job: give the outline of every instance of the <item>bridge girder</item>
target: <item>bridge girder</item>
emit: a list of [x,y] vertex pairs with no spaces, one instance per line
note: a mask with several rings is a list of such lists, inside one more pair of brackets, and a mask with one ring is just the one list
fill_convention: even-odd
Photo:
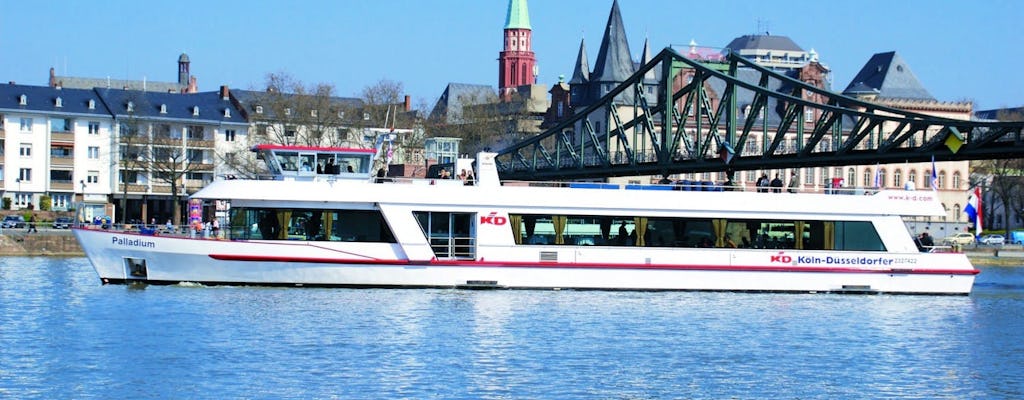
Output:
[[[623,83],[609,91],[599,100],[542,133],[501,150],[496,159],[502,179],[537,180],[591,179],[618,176],[659,175],[693,172],[817,167],[910,162],[967,160],[1024,157],[1024,122],[1000,122],[956,120],[907,111],[837,94],[765,68],[734,54],[727,55],[727,64],[703,63],[684,57],[667,47]],[[650,104],[644,95],[645,76],[649,71],[660,71],[656,104]],[[614,99],[625,93],[631,93],[632,104],[623,104]],[[741,111],[740,98],[749,99]],[[682,83],[684,75],[691,79]]]

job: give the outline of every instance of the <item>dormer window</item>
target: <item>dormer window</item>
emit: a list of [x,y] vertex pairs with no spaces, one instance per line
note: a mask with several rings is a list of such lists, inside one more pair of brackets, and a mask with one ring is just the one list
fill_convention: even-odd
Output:
[[61,97],[57,97],[55,100],[55,107],[59,107],[58,108],[62,107],[62,99]]
[[88,102],[88,109],[93,110],[95,109],[95,100],[91,99]]
[[310,111],[310,116],[314,118],[316,118],[318,115],[318,111],[315,109],[311,110]]
[[224,111],[224,118],[229,118],[231,117],[231,113],[229,108],[225,108]]
[[344,111],[338,111],[338,118],[340,119],[344,119],[345,115]]
[[23,94],[19,96],[19,105],[23,105],[21,106],[27,105],[27,96]]
[[167,113],[167,109],[166,104],[161,104],[160,107],[160,111],[158,111],[162,114],[166,114]]
[[255,112],[258,114],[263,114],[263,106],[259,105],[258,105],[256,106],[255,107]]
[[286,112],[284,112],[286,116],[290,116],[291,114],[291,110],[290,108],[286,108],[284,111]]
[[134,103],[131,101],[129,101],[126,106],[126,111],[129,112],[134,112]]
[[192,115],[195,116],[199,116],[199,110],[198,106],[193,106],[192,109]]
[[370,114],[365,112],[364,111],[363,118],[365,120],[370,120]]

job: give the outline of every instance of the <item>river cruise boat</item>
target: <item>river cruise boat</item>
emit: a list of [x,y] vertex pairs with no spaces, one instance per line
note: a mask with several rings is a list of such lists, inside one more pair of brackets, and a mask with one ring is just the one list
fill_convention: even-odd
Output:
[[375,150],[262,145],[253,148],[266,163],[274,179],[219,179],[190,197],[210,204],[217,202],[230,206],[216,235],[188,237],[144,230],[140,233],[79,226],[74,232],[103,283],[197,283],[215,285],[264,285],[409,288],[663,290],[941,294],[969,294],[978,270],[959,252],[920,252],[902,217],[944,215],[943,208],[932,191],[886,191],[856,195],[722,191],[710,186],[690,191],[675,185],[620,185],[597,183],[500,182],[493,153],[478,154],[471,180],[382,178],[372,173]]

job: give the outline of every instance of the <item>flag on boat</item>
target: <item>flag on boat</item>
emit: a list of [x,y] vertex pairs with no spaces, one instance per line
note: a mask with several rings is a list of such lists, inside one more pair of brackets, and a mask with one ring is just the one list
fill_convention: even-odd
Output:
[[970,193],[968,197],[967,203],[963,210],[967,215],[969,221],[975,224],[976,234],[980,235],[982,231],[982,222],[983,218],[982,214],[981,193],[981,189],[980,186],[975,188]]
[[930,185],[933,190],[937,190],[938,184],[937,170],[936,170],[934,154],[932,157],[931,163],[932,161],[931,178]]

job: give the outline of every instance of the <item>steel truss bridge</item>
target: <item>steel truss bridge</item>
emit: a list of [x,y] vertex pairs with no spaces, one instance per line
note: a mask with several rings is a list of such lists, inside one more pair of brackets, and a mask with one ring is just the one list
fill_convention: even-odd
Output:
[[[615,176],[666,175],[680,173],[816,167],[914,162],[1013,158],[1024,157],[1024,122],[998,122],[955,120],[902,110],[837,94],[765,68],[732,53],[723,62],[709,63],[692,60],[667,47],[630,77],[593,104],[538,135],[501,150],[496,159],[502,179],[541,180],[597,179]],[[650,105],[645,94],[653,84],[658,100]],[[649,78],[660,72],[660,79]]]

